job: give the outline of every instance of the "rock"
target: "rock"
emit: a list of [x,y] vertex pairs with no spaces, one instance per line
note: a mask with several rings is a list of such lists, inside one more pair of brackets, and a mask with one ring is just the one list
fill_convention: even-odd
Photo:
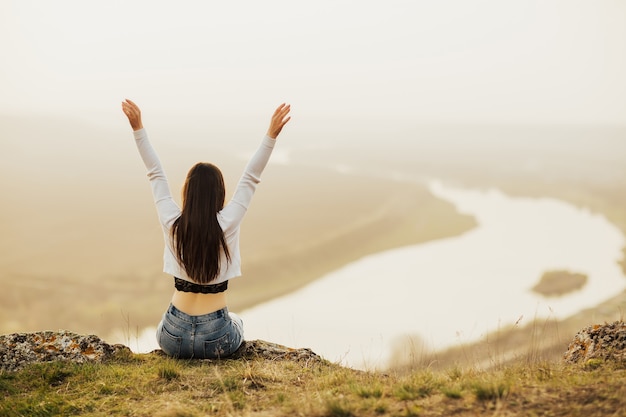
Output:
[[244,341],[242,345],[230,358],[236,359],[240,358],[249,359],[262,358],[270,360],[286,360],[300,362],[324,362],[324,360],[310,349],[306,348],[300,348],[296,349],[273,343],[261,340],[254,340],[250,341]]
[[120,352],[131,352],[128,347],[121,345],[112,345],[108,344],[95,335],[81,335],[65,331],[56,332],[48,331],[29,333],[17,333],[5,335],[0,335],[0,370],[9,371],[15,371],[30,363],[39,363],[55,361],[63,361],[79,363],[92,362],[101,362],[111,358]]
[[578,332],[573,339],[564,355],[564,360],[569,363],[585,363],[592,359],[597,359],[617,361],[626,361],[626,324],[622,321],[618,321],[608,324],[590,326]]
[[[77,363],[96,362],[103,362],[114,357],[120,353],[131,354],[131,350],[127,347],[119,344],[113,345],[108,344],[95,335],[81,335],[66,331],[54,332],[48,331],[29,333],[17,333],[5,335],[0,335],[0,371],[14,371],[20,369],[28,364],[61,361]],[[314,362],[325,362],[322,358],[307,348],[296,349],[260,340],[245,341],[240,347],[229,359],[254,359],[261,358],[275,361],[284,360],[309,363]],[[155,350],[151,353],[166,356],[161,350]]]

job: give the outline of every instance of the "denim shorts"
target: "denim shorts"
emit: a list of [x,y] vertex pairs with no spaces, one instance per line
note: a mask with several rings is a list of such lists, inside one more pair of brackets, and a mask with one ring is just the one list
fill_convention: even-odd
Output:
[[177,358],[217,359],[227,357],[235,352],[243,342],[243,323],[240,317],[228,311],[226,307],[222,309],[208,314],[196,316],[189,315],[179,310],[174,306],[170,304],[157,328],[157,340],[163,352],[170,356]]

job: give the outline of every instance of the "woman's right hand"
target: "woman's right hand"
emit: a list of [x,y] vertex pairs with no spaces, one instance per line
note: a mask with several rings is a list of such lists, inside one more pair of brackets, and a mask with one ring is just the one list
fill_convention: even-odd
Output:
[[126,100],[122,102],[122,109],[124,113],[127,117],[130,123],[132,129],[135,131],[139,130],[143,128],[141,117],[141,112],[139,108],[135,103],[128,99],[124,99]]
[[270,125],[268,129],[267,134],[270,138],[276,139],[280,133],[285,124],[289,121],[291,117],[287,117],[290,110],[290,105],[283,103],[276,109],[272,117]]

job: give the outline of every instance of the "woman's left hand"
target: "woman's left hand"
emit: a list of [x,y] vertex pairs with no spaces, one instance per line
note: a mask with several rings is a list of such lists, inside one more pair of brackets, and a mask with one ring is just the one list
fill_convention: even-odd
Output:
[[290,110],[290,105],[283,103],[276,109],[272,117],[270,125],[268,129],[267,134],[270,138],[276,139],[280,133],[285,124],[289,121],[291,117],[287,116]]

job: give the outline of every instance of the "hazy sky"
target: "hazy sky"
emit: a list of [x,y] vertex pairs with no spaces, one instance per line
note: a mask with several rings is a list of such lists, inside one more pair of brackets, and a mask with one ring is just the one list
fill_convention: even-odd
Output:
[[0,0],[0,46],[3,54],[0,69],[0,113],[48,113],[70,117],[84,117],[106,124],[121,124],[119,103],[125,96],[137,100],[155,123],[192,122],[202,116],[202,123],[252,123],[267,119],[275,104],[285,101],[292,102],[299,129],[325,130],[357,125],[376,129],[420,122],[537,122],[626,124],[626,2],[621,0],[558,1],[450,0],[418,1],[322,0],[303,2],[282,0],[194,1],[120,0]]

